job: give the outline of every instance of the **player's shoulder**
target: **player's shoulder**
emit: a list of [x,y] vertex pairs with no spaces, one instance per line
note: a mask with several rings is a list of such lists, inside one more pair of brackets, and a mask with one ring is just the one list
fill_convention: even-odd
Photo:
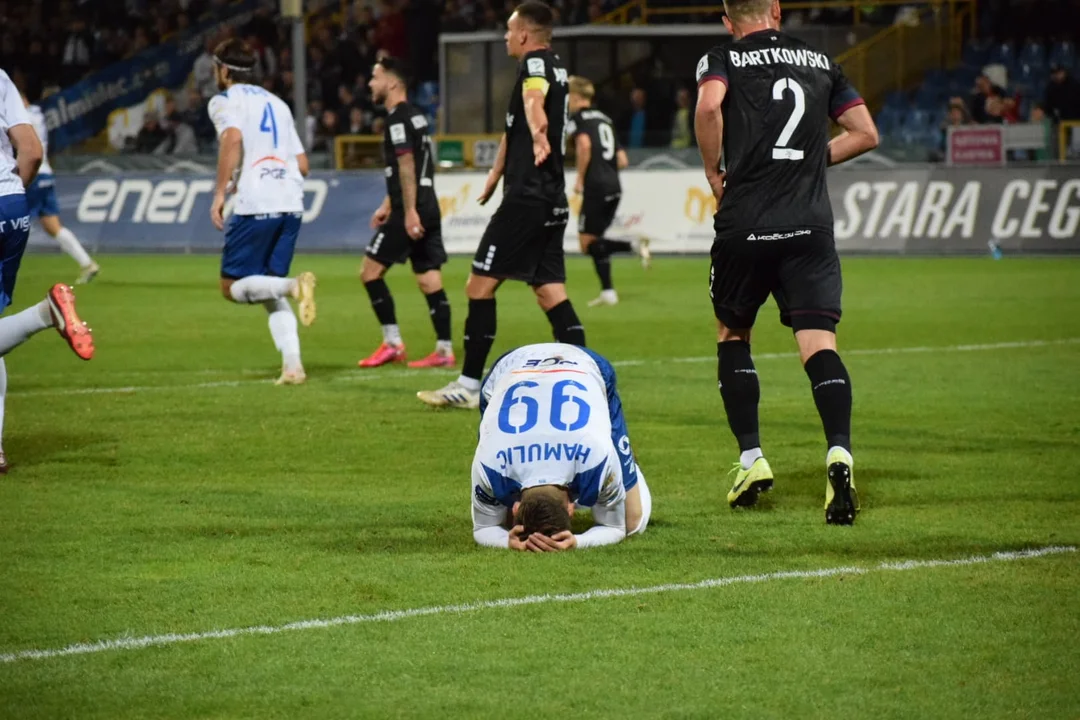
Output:
[[426,132],[430,124],[426,114],[417,107],[407,102],[398,107],[401,111],[400,117],[406,122],[415,130],[419,132]]

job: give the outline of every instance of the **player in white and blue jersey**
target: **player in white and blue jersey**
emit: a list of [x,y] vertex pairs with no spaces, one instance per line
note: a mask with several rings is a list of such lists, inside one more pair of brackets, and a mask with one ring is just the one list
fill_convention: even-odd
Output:
[[[12,302],[17,275],[30,231],[30,217],[25,188],[31,184],[42,162],[43,149],[18,91],[6,73],[0,69],[0,311],[5,310]],[[58,284],[52,287],[44,300],[14,315],[0,318],[0,434],[3,427],[3,409],[7,386],[7,376],[4,356],[42,330],[54,327],[79,357],[87,361],[93,357],[94,347],[91,331],[81,320],[76,311],[74,293],[68,285]],[[8,462],[0,444],[0,474],[8,471]]]
[[[295,128],[291,111],[283,101],[263,88],[249,83],[255,64],[255,55],[242,41],[232,39],[218,45],[214,55],[216,81],[221,92],[211,99],[207,108],[220,142],[216,190],[211,209],[212,223],[226,234],[221,267],[221,291],[226,299],[237,303],[262,304],[268,311],[271,336],[282,355],[283,371],[276,384],[297,385],[307,380],[301,360],[296,316],[287,298],[297,299],[302,324],[309,327],[317,317],[314,298],[315,276],[307,271],[292,279],[288,276],[303,215],[303,186],[309,163]],[[226,195],[235,192],[237,196],[232,216],[226,224],[224,210]]]
[[100,271],[100,267],[90,256],[75,235],[61,224],[59,217],[59,205],[57,201],[53,171],[48,159],[48,129],[44,115],[40,107],[30,103],[23,93],[22,98],[43,149],[42,163],[35,179],[26,189],[26,198],[31,217],[38,217],[42,227],[80,267],[80,274],[75,284],[85,284],[94,279]]
[[[481,387],[479,440],[472,467],[472,512],[475,540],[480,545],[525,551],[544,552],[609,545],[644,531],[651,515],[652,496],[633,455],[613,369],[607,359],[588,349],[561,343],[526,345],[499,358]],[[571,531],[571,518],[576,506],[592,509],[594,526],[578,536]]]

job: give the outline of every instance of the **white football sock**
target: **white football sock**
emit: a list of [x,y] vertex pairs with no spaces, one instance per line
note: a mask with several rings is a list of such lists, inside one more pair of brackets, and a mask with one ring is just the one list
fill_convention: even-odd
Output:
[[446,340],[437,340],[435,352],[442,356],[449,356],[453,354],[453,348],[452,341]]
[[385,343],[394,346],[401,346],[403,342],[398,325],[394,324],[390,325],[383,325],[382,330]]
[[68,228],[62,228],[55,237],[62,249],[78,263],[81,268],[86,268],[92,265],[93,261],[74,234]]
[[466,377],[462,374],[457,381],[462,387],[472,392],[479,392],[481,385],[480,380]]
[[287,370],[298,370],[302,368],[300,352],[300,343],[297,330],[298,325],[296,316],[291,306],[287,300],[280,298],[276,300],[265,301],[264,305],[269,313],[269,328],[275,345],[282,355],[283,361],[283,367]]
[[53,321],[47,300],[9,317],[0,318],[0,356],[5,355],[26,341],[34,334],[53,326]]
[[0,452],[2,452],[2,439],[4,419],[4,413],[6,400],[7,380],[6,365],[4,359],[0,356]]
[[756,460],[763,457],[763,454],[760,447],[741,452],[740,460],[743,470],[748,470]]
[[291,294],[296,285],[296,280],[291,278],[280,278],[269,276],[256,276],[243,277],[232,284],[230,292],[234,300],[239,303],[260,303],[287,297]]

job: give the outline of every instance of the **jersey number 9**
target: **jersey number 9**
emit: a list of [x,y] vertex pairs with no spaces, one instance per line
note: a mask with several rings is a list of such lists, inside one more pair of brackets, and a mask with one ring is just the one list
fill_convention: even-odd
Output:
[[[515,384],[509,388],[500,407],[498,415],[498,426],[500,431],[507,434],[522,434],[534,428],[539,422],[539,403],[537,399],[526,394],[517,392],[539,387],[536,381],[523,381]],[[572,380],[562,380],[552,387],[551,407],[549,417],[550,426],[556,430],[570,432],[581,430],[588,424],[592,409],[582,397],[568,395],[570,389],[586,391],[585,385]],[[511,418],[511,412],[519,405],[523,406],[525,417],[521,421],[520,414],[516,412],[517,418]],[[571,419],[564,419],[568,404],[577,409],[571,413]],[[519,420],[519,424],[514,424],[511,420]]]

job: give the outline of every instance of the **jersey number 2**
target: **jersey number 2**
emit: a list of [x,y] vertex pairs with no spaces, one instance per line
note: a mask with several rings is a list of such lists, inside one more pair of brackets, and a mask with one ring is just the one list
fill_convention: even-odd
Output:
[[260,128],[262,132],[272,133],[273,147],[277,150],[278,144],[278,132],[275,118],[271,103],[266,103],[261,121]]
[[[507,434],[521,434],[529,431],[538,424],[539,404],[536,399],[525,394],[518,395],[518,391],[539,387],[535,381],[523,381],[511,386],[505,395],[498,414],[498,426],[500,431]],[[588,422],[591,414],[591,408],[583,398],[568,395],[566,390],[573,389],[585,391],[585,386],[573,380],[563,380],[553,385],[549,422],[552,428],[561,431],[573,432],[583,429]],[[526,412],[523,420],[518,426],[511,423],[511,411],[520,403]],[[572,422],[563,419],[564,407],[569,403],[578,409]]]
[[773,99],[779,101],[783,99],[785,90],[789,90],[794,97],[795,103],[794,108],[772,151],[772,159],[779,160],[801,161],[805,158],[803,150],[789,148],[788,144],[805,113],[805,94],[802,87],[794,80],[783,78],[776,81],[773,87]]

